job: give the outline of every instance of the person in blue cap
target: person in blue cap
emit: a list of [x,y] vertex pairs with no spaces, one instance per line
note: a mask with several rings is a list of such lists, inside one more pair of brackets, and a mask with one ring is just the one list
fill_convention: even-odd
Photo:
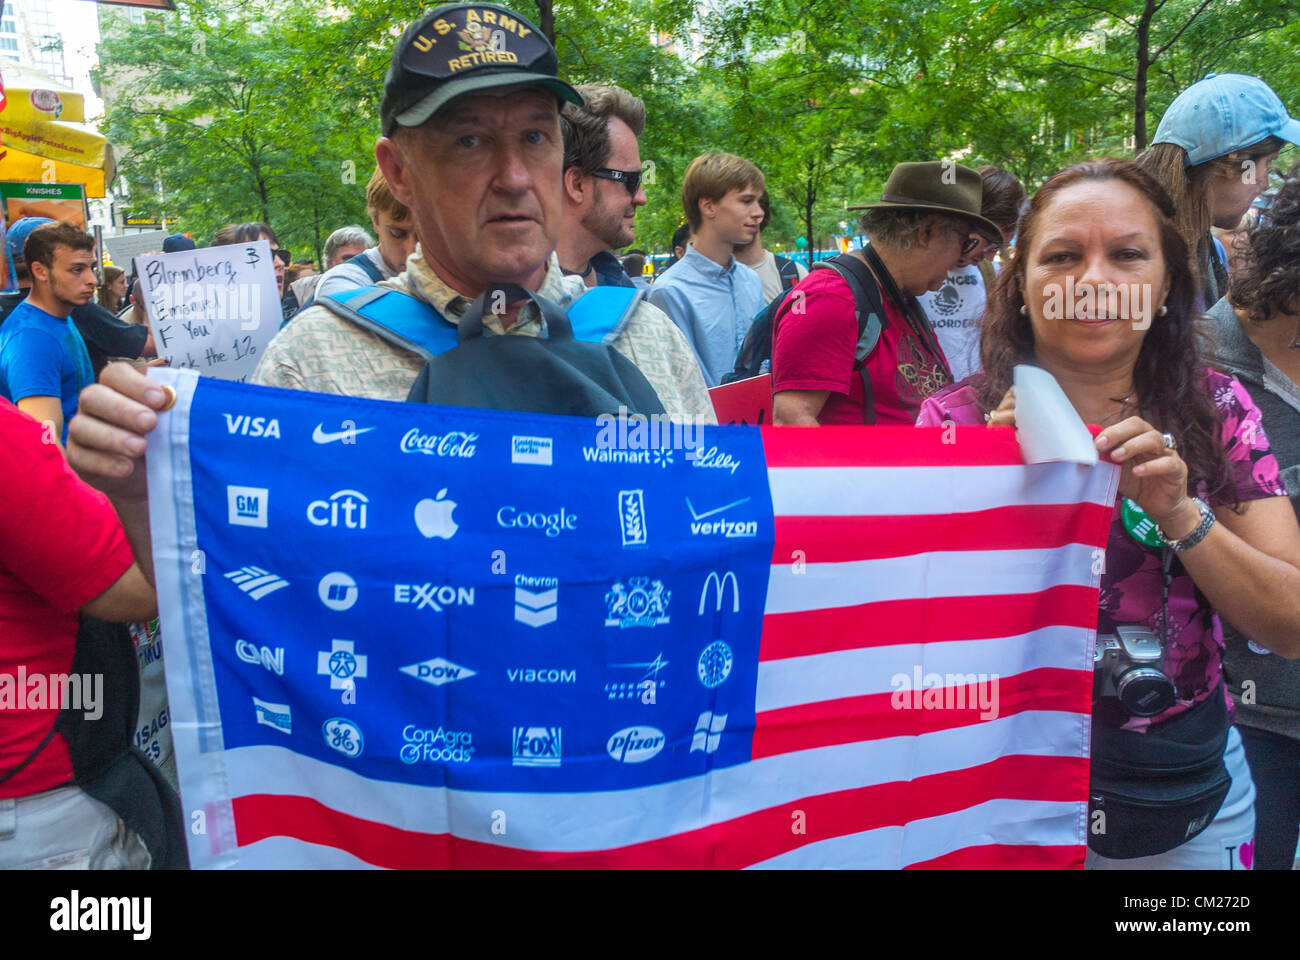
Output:
[[1300,144],[1300,122],[1292,118],[1274,91],[1260,78],[1238,74],[1210,75],[1180,93],[1164,113],[1149,149],[1135,159],[1164,185],[1178,209],[1175,223],[1195,258],[1199,307],[1202,311],[1219,301],[1226,285],[1226,268],[1214,251],[1210,228],[1234,229],[1268,182],[1269,167],[1286,143]]

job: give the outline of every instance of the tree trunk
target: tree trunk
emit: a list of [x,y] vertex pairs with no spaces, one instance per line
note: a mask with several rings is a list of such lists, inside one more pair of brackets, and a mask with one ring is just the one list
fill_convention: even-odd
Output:
[[816,196],[814,174],[815,161],[811,159],[808,162],[808,172],[806,177],[805,192],[805,235],[808,245],[808,266],[812,266],[816,246],[813,234],[813,209]]
[[555,18],[552,0],[536,0],[539,12],[539,28],[541,32],[554,47],[555,41]]
[[1150,25],[1156,11],[1155,0],[1146,0],[1142,14],[1137,26],[1136,37],[1137,42],[1134,99],[1134,126],[1135,154],[1140,153],[1146,149],[1147,143],[1146,115],[1147,83],[1148,72],[1150,65]]
[[313,204],[313,217],[315,244],[315,260],[318,266],[318,269],[323,267],[322,252],[322,245],[320,231],[320,222],[318,208]]

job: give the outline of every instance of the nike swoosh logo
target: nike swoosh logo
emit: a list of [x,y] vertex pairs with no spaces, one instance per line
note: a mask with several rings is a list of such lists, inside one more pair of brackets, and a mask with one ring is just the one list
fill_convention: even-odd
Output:
[[323,424],[318,424],[313,433],[312,438],[316,444],[323,444],[333,442],[342,439],[356,436],[370,431],[376,428],[347,429],[337,432],[325,432],[323,429]]
[[688,497],[686,501],[694,519],[698,521],[727,510],[735,506],[748,502],[751,498],[747,497],[701,514],[696,512]]

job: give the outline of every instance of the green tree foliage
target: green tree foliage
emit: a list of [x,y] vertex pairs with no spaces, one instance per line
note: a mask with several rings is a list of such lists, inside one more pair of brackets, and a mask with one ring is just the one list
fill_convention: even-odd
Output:
[[[854,215],[845,208],[873,198],[895,162],[950,157],[972,165],[1000,162],[1032,186],[1070,162],[1096,155],[1130,155],[1148,142],[1164,109],[1179,91],[1212,70],[1264,76],[1293,111],[1300,110],[1300,0],[785,0],[701,4],[686,0],[531,0],[516,5],[555,40],[563,75],[573,82],[616,82],[644,98],[649,120],[641,146],[649,205],[638,214],[638,246],[662,252],[683,216],[679,190],[686,165],[699,153],[722,150],[747,156],[764,169],[777,214],[765,240],[789,250],[801,234],[824,246]],[[252,4],[238,0],[178,0],[176,12],[156,15],[101,45],[102,80],[121,90],[107,118],[107,133],[124,154],[121,173],[151,212],[183,216],[186,228],[203,239],[224,222],[267,218],[295,251],[318,249],[324,235],[342,223],[364,222],[363,188],[372,168],[383,79],[398,32],[425,9],[417,0],[338,0],[330,4]]]

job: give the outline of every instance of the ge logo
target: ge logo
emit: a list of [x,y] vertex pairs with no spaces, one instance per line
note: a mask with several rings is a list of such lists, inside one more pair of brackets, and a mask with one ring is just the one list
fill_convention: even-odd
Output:
[[697,670],[700,681],[706,688],[712,689],[717,687],[727,680],[731,672],[733,664],[732,649],[724,641],[715,641],[704,648],[698,659]]
[[364,748],[364,737],[358,725],[348,719],[336,717],[328,720],[322,726],[323,735],[326,745],[342,754],[350,759],[354,759],[361,754]]

